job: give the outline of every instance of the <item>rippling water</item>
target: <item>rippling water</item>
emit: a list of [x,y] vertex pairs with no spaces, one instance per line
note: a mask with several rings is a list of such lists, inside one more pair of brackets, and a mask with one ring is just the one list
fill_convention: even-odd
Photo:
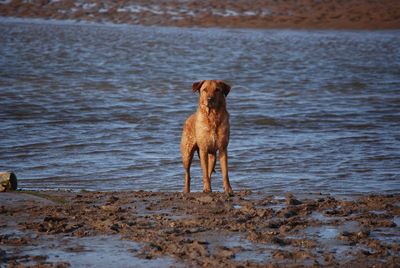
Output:
[[[233,87],[228,98],[228,108],[231,114],[230,175],[233,188],[260,190],[273,193],[294,192],[328,192],[335,193],[400,192],[400,31],[302,31],[278,30],[197,29],[105,25],[47,22],[25,22],[3,19],[0,23],[0,170],[14,170],[20,180],[20,187],[25,189],[152,190],[174,191],[183,189],[183,171],[180,160],[179,145],[182,125],[186,117],[196,109],[197,96],[191,93],[191,82],[207,78],[227,80]],[[202,190],[198,157],[193,165],[192,189]],[[221,175],[218,168],[212,182],[214,190],[222,190]]]

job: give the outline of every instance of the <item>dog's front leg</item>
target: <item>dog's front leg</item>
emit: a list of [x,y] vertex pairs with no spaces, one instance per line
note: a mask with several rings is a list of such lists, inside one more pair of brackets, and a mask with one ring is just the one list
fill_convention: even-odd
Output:
[[229,180],[228,171],[228,157],[227,148],[224,148],[224,149],[220,151],[220,163],[223,180],[223,183],[225,192],[229,194],[229,195],[233,195],[233,191],[230,184]]
[[200,158],[202,171],[203,179],[203,192],[208,193],[212,191],[211,186],[210,177],[208,173],[208,154],[207,150],[200,150]]

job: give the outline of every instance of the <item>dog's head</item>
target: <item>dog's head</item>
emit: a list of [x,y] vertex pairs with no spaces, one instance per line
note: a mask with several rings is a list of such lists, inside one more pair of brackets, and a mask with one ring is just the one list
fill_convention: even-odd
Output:
[[225,97],[229,94],[231,87],[223,81],[217,80],[205,80],[193,83],[192,88],[193,92],[199,91],[200,96],[199,100],[199,104],[206,107],[210,109],[212,108],[217,109],[225,105]]

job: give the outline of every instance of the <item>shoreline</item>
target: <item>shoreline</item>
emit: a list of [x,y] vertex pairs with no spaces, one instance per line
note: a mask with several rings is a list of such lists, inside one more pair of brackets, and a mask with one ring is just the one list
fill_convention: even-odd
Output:
[[316,194],[301,197],[288,193],[283,197],[243,190],[230,197],[222,193],[205,194],[201,193],[151,192],[140,191],[108,192],[25,191],[0,193],[0,226],[2,230],[0,237],[0,261],[12,267],[20,265],[45,265],[49,267],[63,267],[94,264],[97,260],[93,255],[121,254],[119,260],[113,260],[116,266],[130,266],[163,265],[179,267],[190,266],[257,267],[269,265],[273,267],[323,266],[382,267],[394,267],[400,262],[400,194],[373,194],[341,199],[327,194]]
[[359,29],[355,28],[258,28],[234,27],[216,26],[204,27],[195,25],[191,26],[162,25],[148,25],[136,24],[120,23],[116,23],[105,21],[97,22],[99,21],[93,21],[65,19],[39,18],[41,17],[34,18],[30,17],[8,17],[0,15],[0,23],[30,24],[53,24],[59,26],[67,25],[90,26],[128,27],[143,27],[166,28],[172,28],[181,29],[181,28],[197,30],[203,30],[207,29],[214,30],[231,30],[244,31],[248,30],[253,31],[297,31],[326,32],[324,31],[333,32],[353,32],[357,33],[368,32],[385,32],[400,31],[400,26],[399,28],[379,29],[373,29],[363,28]]
[[66,0],[54,1],[34,1],[10,0],[0,3],[0,16],[11,17],[52,19],[63,20],[79,20],[93,22],[153,26],[196,27],[206,28],[210,27],[252,29],[302,29],[325,30],[338,30],[342,29],[357,30],[400,29],[400,3],[394,0],[376,1],[361,1],[352,0],[343,2],[339,0],[326,2],[309,0],[291,1],[263,1],[253,0],[202,2],[192,0],[180,1],[159,1],[153,0],[149,1],[135,0],[117,1],[106,3],[99,1],[83,0],[78,2]]

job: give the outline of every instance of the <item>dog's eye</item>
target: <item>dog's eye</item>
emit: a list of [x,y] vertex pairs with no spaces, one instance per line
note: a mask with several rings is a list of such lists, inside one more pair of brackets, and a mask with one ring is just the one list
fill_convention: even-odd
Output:
[[205,87],[202,91],[206,93],[207,93],[207,89]]
[[221,90],[222,89],[218,88],[217,87],[216,92],[220,93],[218,92],[221,92]]

